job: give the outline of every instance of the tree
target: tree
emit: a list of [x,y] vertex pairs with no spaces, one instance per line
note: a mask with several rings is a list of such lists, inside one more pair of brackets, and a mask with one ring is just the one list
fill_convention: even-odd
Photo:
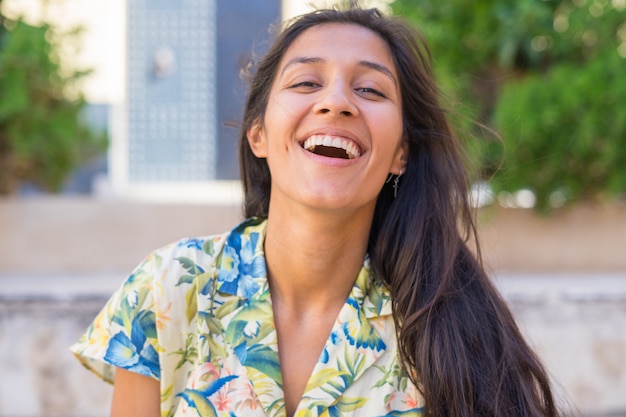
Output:
[[69,174],[89,159],[103,152],[106,147],[106,133],[94,131],[82,117],[86,102],[77,89],[77,83],[89,72],[69,69],[60,62],[57,43],[70,37],[77,36],[77,32],[60,36],[48,23],[37,26],[28,24],[21,19],[12,20],[0,14],[0,195],[16,192],[22,182],[29,181],[46,190],[55,191],[60,190]]
[[483,177],[489,179],[496,190],[514,191],[524,188],[533,190],[537,197],[537,208],[546,209],[565,199],[571,202],[584,198],[599,198],[622,195],[626,190],[626,166],[622,150],[626,144],[626,85],[621,74],[626,71],[626,0],[490,0],[433,2],[420,0],[394,0],[393,11],[412,19],[425,35],[432,49],[437,73],[446,92],[472,109],[474,117],[492,127],[501,134],[502,141],[486,140],[474,144]]

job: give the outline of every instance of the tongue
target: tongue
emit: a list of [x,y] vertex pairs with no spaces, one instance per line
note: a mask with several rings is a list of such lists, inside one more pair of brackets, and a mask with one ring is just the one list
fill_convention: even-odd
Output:
[[334,158],[349,159],[349,158],[345,150],[339,148],[323,146],[324,145],[317,145],[313,151],[315,154]]

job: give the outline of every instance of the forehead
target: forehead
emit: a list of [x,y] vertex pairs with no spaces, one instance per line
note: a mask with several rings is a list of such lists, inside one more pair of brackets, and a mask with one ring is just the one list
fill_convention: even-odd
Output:
[[280,68],[282,68],[292,59],[299,56],[306,57],[317,57],[327,60],[347,60],[354,59],[378,62],[387,66],[395,73],[395,67],[391,52],[385,40],[373,30],[354,23],[324,23],[304,30],[293,42],[286,51],[281,60]]

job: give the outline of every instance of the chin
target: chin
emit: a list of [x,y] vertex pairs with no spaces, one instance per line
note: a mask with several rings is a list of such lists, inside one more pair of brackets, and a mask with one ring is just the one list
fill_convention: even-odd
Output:
[[317,210],[321,213],[325,212],[338,214],[342,212],[353,215],[360,210],[373,211],[376,199],[364,202],[362,196],[354,195],[348,195],[344,192],[333,195],[326,194],[320,197],[320,195],[307,199],[306,206],[312,209]]

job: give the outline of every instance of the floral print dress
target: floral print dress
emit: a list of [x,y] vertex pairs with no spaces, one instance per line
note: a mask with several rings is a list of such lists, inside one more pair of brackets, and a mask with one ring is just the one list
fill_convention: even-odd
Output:
[[[81,338],[71,349],[84,365],[107,381],[112,383],[115,366],[160,380],[162,416],[215,416],[276,417],[286,415],[278,355],[277,339],[263,249],[266,221],[254,218],[244,222],[227,234],[205,238],[184,240],[154,252],[139,266],[112,297]],[[399,364],[395,331],[388,290],[373,275],[366,260],[343,307],[338,316],[296,411],[295,416],[423,416],[423,399]]]

